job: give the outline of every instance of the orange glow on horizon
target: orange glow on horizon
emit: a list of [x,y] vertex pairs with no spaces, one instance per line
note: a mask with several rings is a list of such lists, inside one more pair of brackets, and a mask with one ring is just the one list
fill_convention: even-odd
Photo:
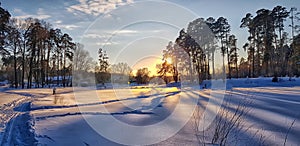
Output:
[[162,59],[160,57],[154,56],[150,56],[139,60],[133,65],[131,66],[133,75],[136,75],[138,69],[147,68],[150,72],[150,76],[156,76],[157,74],[157,70],[156,66],[157,64],[161,64],[162,63]]

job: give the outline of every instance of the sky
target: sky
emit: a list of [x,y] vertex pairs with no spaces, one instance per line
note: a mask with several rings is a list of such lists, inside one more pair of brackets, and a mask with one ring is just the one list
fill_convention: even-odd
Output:
[[[30,17],[42,19],[52,24],[54,28],[59,28],[63,31],[71,35],[74,41],[82,43],[89,52],[93,58],[97,59],[97,50],[102,47],[108,54],[110,63],[126,62],[134,68],[149,67],[154,73],[155,64],[160,63],[162,51],[166,47],[169,41],[174,41],[178,35],[179,30],[187,27],[189,22],[200,17],[205,18],[212,17],[217,18],[221,16],[227,18],[231,27],[231,33],[236,35],[240,56],[245,58],[246,52],[241,48],[246,41],[248,33],[246,29],[239,28],[241,19],[249,12],[253,14],[259,9],[263,8],[270,9],[278,5],[285,6],[288,10],[292,7],[300,6],[300,0],[253,0],[249,1],[241,0],[176,0],[164,1],[152,0],[150,1],[140,0],[48,0],[1,0],[1,6],[9,11],[13,17],[22,19]],[[216,55],[216,66],[221,65],[221,56]]]

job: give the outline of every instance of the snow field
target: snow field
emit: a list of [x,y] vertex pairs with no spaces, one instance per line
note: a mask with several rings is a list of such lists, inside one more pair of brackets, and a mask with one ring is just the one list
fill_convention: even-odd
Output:
[[[52,95],[52,89],[43,89],[9,90],[0,92],[1,118],[2,131],[0,136],[2,145],[9,145],[13,144],[26,145],[120,145],[107,139],[97,132],[88,124],[84,118],[105,118],[112,115],[118,120],[125,123],[138,126],[145,126],[155,124],[165,119],[171,114],[178,103],[180,92],[175,88],[158,89],[154,92],[147,88],[139,89],[130,89],[130,93],[124,89],[115,89],[95,90],[98,96],[98,100],[85,99],[79,99],[74,96],[73,88],[57,88],[57,95]],[[292,81],[288,81],[288,78],[283,78],[277,83],[272,83],[270,78],[257,78],[255,79],[237,79],[227,80],[227,89],[223,105],[228,104],[226,108],[231,115],[239,103],[245,100],[250,101],[244,104],[250,110],[243,115],[242,130],[234,129],[229,136],[228,141],[229,145],[283,145],[285,140],[287,140],[286,145],[300,145],[300,116],[298,111],[300,111],[300,80],[297,78]],[[196,119],[192,117],[185,126],[174,135],[153,145],[198,145],[196,134],[195,125]],[[210,95],[211,89],[202,89],[198,91],[195,90],[187,94],[195,94],[199,95],[199,114],[203,113],[210,99],[215,98]],[[211,144],[212,128],[212,124],[205,132],[206,144]],[[106,127],[113,132],[128,134],[128,131],[124,131],[111,127]],[[87,91],[80,91],[82,95],[89,95]],[[210,87],[210,81],[204,81],[208,88]],[[157,134],[147,136],[160,136],[159,131]],[[84,109],[84,113],[80,111],[79,107]],[[13,127],[11,132],[8,131],[9,127]],[[183,116],[177,120],[184,120]],[[104,105],[105,109],[100,107]],[[293,124],[293,120],[297,120]]]

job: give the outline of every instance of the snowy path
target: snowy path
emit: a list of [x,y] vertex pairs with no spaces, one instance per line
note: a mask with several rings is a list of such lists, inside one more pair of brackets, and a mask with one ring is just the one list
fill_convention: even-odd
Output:
[[44,89],[34,89],[30,90],[3,90],[0,93],[0,146],[21,145],[34,145],[36,142],[33,128],[32,126],[34,122],[32,119],[30,112],[31,104],[35,97],[37,98],[46,96],[49,91]]
[[[24,118],[26,114],[28,118],[28,114],[29,113],[24,113],[30,108],[30,97],[23,96],[18,99],[8,103],[4,104],[0,109],[0,122],[1,120],[0,127],[2,128],[0,138],[0,145],[6,146],[7,145],[12,145],[21,144],[16,142],[17,140],[15,136],[18,136],[15,134],[19,134],[29,129],[23,129],[22,132],[15,131],[21,127],[27,126],[26,125],[28,120],[30,119],[26,118]],[[25,138],[29,138],[25,135],[19,135],[19,140],[21,140]],[[30,137],[34,139],[34,135]],[[31,142],[26,142],[29,143]]]

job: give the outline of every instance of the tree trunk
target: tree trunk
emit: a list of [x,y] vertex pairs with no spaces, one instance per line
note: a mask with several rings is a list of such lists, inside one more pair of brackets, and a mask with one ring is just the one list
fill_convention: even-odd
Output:
[[[231,67],[230,58],[228,45],[226,45],[227,61],[228,65],[228,78],[231,79]],[[226,43],[228,43],[228,38],[227,40],[228,36],[227,35],[229,34],[226,33]]]
[[213,77],[215,80],[215,55],[214,57],[215,53],[214,55],[214,49],[212,52],[212,67]]
[[38,49],[37,52],[38,50],[37,55],[36,68],[35,73],[36,71],[36,84],[39,89],[40,81],[40,74],[41,71],[40,68],[41,70],[40,66],[41,62],[40,56],[41,58],[40,52],[41,54],[41,42],[40,42],[37,49]]
[[64,54],[63,59],[64,59],[63,66],[63,82],[62,80],[63,84],[63,87],[65,87],[66,80],[65,82],[66,79],[65,76],[66,78],[66,53],[64,50]]
[[255,64],[255,52],[253,47],[252,50],[253,48],[252,59],[252,73],[251,71],[252,75],[252,78],[254,78]]
[[236,78],[239,78],[239,74],[238,63],[237,48],[235,48],[235,59],[236,73]]
[[49,70],[50,56],[51,47],[49,46],[48,45],[48,49],[46,61],[46,84],[49,85]]
[[28,80],[27,84],[27,88],[31,88],[32,84],[32,68],[33,60],[33,56],[30,57],[29,69]]
[[26,42],[24,38],[24,46],[22,47],[24,47],[22,51],[22,89],[24,89],[24,88],[25,84],[24,86],[25,72],[25,58],[26,46]]
[[207,60],[207,70],[206,68],[207,74],[207,79],[210,79],[210,62],[209,64],[210,56],[208,51],[207,55],[208,53]]
[[225,73],[225,79],[223,76],[223,80],[227,79],[226,78],[226,74],[225,63],[225,54],[222,55],[223,63],[223,73]]
[[15,88],[18,88],[18,84],[17,69],[17,56],[16,58],[17,52],[16,53],[17,49],[17,45],[16,47],[17,44],[15,42],[14,47],[14,76],[15,82],[14,80],[15,84]]

